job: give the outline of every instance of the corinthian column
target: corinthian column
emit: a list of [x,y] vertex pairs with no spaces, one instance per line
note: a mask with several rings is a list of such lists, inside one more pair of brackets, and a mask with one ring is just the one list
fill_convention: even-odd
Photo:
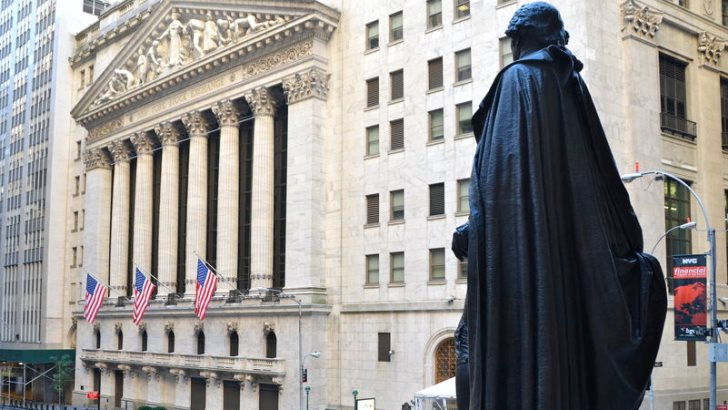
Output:
[[213,105],[212,110],[216,117],[220,126],[220,152],[219,159],[217,227],[217,271],[222,276],[221,280],[227,283],[232,288],[236,288],[238,251],[239,183],[239,135],[238,122],[240,117],[239,112],[231,100],[226,100]]
[[274,200],[274,127],[273,116],[275,109],[275,103],[268,90],[261,87],[244,95],[255,117],[253,152],[253,165],[251,219],[251,289],[272,286],[273,272]]
[[111,231],[110,297],[127,296],[128,255],[128,247],[130,212],[130,166],[129,162],[131,151],[123,140],[112,142],[109,148],[114,160],[112,218]]
[[208,147],[207,134],[210,126],[204,116],[198,110],[182,116],[182,121],[190,137],[187,200],[186,229],[186,242],[185,246],[186,254],[185,293],[189,297],[194,294],[195,290],[197,254],[204,256],[206,251],[207,209],[207,177]]
[[86,152],[84,159],[86,172],[87,188],[85,201],[86,211],[86,221],[84,237],[84,256],[86,269],[105,284],[109,284],[109,264],[111,221],[111,193],[112,187],[110,163],[105,153],[98,149],[91,149]]
[[132,138],[132,142],[136,149],[137,157],[135,188],[134,221],[133,262],[147,272],[151,272],[152,264],[153,190],[153,157],[152,153],[154,145],[151,135],[147,132],[137,132]]
[[158,279],[163,286],[159,286],[158,293],[163,297],[170,293],[170,290],[176,289],[177,272],[178,240],[179,162],[179,152],[178,143],[180,135],[178,130],[172,122],[165,122],[155,127],[155,131],[162,144],[162,163],[160,191],[159,227]]

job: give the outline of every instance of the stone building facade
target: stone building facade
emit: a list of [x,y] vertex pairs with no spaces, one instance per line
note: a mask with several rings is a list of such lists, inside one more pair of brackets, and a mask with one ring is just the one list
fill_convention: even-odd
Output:
[[[85,161],[72,164],[70,175],[87,175],[84,201],[68,205],[86,209],[85,232],[67,245],[85,248],[83,268],[110,286],[110,297],[93,325],[82,320],[82,282],[71,284],[77,321],[75,402],[85,402],[86,392],[100,389],[104,408],[151,404],[183,409],[297,409],[303,394],[298,377],[305,366],[310,409],[352,408],[355,389],[360,397],[376,397],[378,409],[400,409],[417,391],[454,374],[452,336],[462,308],[465,289],[464,267],[448,252],[452,230],[467,220],[467,186],[475,143],[467,121],[500,68],[511,59],[503,31],[520,2],[499,0],[343,1],[124,0],[104,12],[97,23],[80,32],[70,64],[81,89],[74,93],[72,137],[82,142]],[[707,204],[713,224],[723,224],[728,186],[726,110],[720,102],[726,64],[721,58],[728,6],[709,0],[624,2],[556,1],[571,34],[571,47],[587,66],[584,71],[621,171],[665,169],[689,180]],[[707,396],[707,367],[705,346],[672,341],[671,312],[654,378],[654,408],[699,408]],[[691,216],[704,229],[696,204],[645,179],[629,186],[643,226],[648,250],[680,217]],[[207,259],[220,274],[220,285],[204,323],[196,319],[192,308],[197,256]],[[136,265],[159,280],[158,292],[139,328],[131,322],[132,271]],[[670,251],[704,251],[703,231],[677,233],[669,238]],[[726,281],[725,233],[718,234],[719,284]],[[655,252],[664,262],[667,249],[662,241]],[[728,376],[721,367],[719,382]]]

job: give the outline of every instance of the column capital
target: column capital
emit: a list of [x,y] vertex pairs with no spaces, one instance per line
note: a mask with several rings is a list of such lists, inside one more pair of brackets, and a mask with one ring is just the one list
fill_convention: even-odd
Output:
[[290,77],[283,79],[283,88],[286,98],[286,102],[290,105],[303,100],[313,97],[323,100],[327,99],[329,88],[329,81],[330,75],[318,68],[310,68],[312,69],[297,73]]
[[151,136],[149,132],[145,131],[141,131],[134,134],[131,138],[132,143],[135,147],[138,155],[152,154],[154,143]]
[[185,114],[180,118],[187,131],[190,137],[206,137],[209,129],[209,124],[207,120],[200,111],[194,111]]
[[111,165],[109,160],[106,154],[99,148],[87,150],[84,155],[84,162],[85,168],[87,172],[96,169],[110,169]]
[[169,146],[171,145],[176,146],[180,138],[180,133],[176,126],[172,122],[166,121],[157,125],[154,130],[161,142],[162,146]]
[[108,150],[109,150],[115,163],[128,162],[131,156],[131,150],[127,145],[124,140],[118,140],[113,142],[108,146]]
[[244,93],[244,98],[248,103],[252,111],[255,116],[262,115],[273,115],[277,104],[275,100],[271,95],[269,91],[266,87],[260,87]]
[[214,114],[219,122],[220,126],[237,126],[240,118],[240,113],[235,105],[232,100],[227,99],[216,103],[211,107]]

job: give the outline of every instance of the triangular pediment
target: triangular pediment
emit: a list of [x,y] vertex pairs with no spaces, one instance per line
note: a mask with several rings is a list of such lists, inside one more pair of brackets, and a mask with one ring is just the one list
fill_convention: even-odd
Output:
[[94,122],[101,116],[138,102],[175,84],[201,74],[207,69],[218,66],[249,54],[262,53],[266,47],[275,48],[275,43],[290,38],[301,37],[302,32],[307,31],[328,38],[338,22],[338,12],[314,1],[216,1],[213,6],[198,2],[166,0],[160,3],[139,29],[129,40],[71,112],[74,118],[83,125]]

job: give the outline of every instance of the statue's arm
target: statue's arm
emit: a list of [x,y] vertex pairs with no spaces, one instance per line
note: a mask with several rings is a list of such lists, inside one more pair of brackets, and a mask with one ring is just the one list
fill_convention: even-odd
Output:
[[461,261],[467,257],[468,251],[468,243],[469,223],[466,223],[460,226],[455,230],[453,234],[451,248],[453,252],[457,259]]

